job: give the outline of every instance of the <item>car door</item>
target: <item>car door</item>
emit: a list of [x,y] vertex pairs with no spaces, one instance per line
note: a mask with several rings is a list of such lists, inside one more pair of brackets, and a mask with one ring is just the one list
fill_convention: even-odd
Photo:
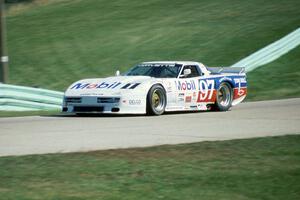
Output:
[[[192,110],[197,109],[198,86],[198,80],[200,77],[201,73],[197,65],[186,65],[183,67],[176,84],[177,88],[178,95],[177,104],[183,108],[181,109],[188,110]],[[186,69],[190,70],[190,73],[187,75],[183,74]]]

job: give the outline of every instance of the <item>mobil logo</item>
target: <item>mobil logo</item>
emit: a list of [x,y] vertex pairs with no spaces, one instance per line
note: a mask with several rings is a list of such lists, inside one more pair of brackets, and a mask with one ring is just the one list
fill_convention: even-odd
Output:
[[120,82],[108,83],[104,82],[100,83],[80,83],[80,82],[75,84],[69,89],[77,89],[75,90],[80,89],[113,89],[120,85],[121,84]]
[[176,87],[178,90],[196,90],[196,88],[195,81],[191,80],[189,81],[175,81]]

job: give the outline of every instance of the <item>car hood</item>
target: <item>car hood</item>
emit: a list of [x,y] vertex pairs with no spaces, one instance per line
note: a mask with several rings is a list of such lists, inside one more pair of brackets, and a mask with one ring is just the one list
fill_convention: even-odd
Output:
[[120,95],[122,91],[134,90],[140,86],[143,83],[147,82],[153,78],[146,76],[116,76],[112,77],[109,77],[105,78],[85,79],[78,81],[74,83],[69,87],[65,93],[65,95],[70,96],[94,96],[111,95],[115,96],[116,95]]

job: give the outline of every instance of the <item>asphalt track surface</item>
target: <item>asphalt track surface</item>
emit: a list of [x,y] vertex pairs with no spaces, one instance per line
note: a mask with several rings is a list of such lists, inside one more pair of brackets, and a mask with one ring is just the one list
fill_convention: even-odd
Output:
[[40,116],[8,118],[0,118],[0,156],[20,155],[71,152],[137,147],[142,147],[169,144],[189,143],[194,142],[235,139],[293,134],[300,134],[300,98],[294,99],[243,103],[235,107],[230,111],[224,112],[173,113],[160,116],[92,116],[86,117],[64,116]]

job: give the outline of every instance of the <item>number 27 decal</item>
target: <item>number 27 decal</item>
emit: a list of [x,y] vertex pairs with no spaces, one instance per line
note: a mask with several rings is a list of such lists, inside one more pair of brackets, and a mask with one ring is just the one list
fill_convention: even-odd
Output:
[[211,98],[215,97],[213,96],[215,83],[214,80],[199,80],[199,90],[197,102],[200,102],[215,101]]

